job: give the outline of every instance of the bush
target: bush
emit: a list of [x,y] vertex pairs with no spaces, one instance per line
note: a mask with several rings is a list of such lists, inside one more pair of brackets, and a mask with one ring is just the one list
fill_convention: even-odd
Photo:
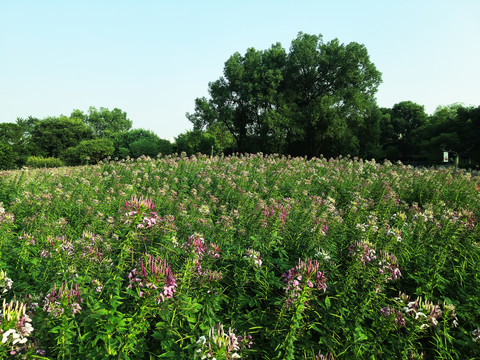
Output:
[[29,156],[26,162],[26,166],[36,168],[46,168],[59,167],[64,166],[63,162],[60,159],[52,157],[45,158],[41,156]]
[[80,142],[77,146],[68,148],[63,152],[61,156],[63,161],[64,161],[69,165],[75,165],[86,164],[89,162],[93,163],[97,163],[101,160],[113,154],[114,150],[113,143],[108,139],[95,139],[91,140],[85,140]]

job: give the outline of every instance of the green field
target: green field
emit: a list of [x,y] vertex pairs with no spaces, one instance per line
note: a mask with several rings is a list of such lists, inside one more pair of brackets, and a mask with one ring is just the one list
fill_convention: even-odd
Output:
[[480,359],[480,213],[480,175],[452,169],[418,169],[403,165],[345,158],[290,158],[257,154],[225,157],[181,156],[105,162],[92,166],[0,172],[0,299],[3,303],[0,319],[0,358],[37,359],[337,359]]

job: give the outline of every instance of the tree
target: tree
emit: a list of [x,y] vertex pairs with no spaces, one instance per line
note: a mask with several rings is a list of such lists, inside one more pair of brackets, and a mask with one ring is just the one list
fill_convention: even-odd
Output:
[[474,161],[477,165],[480,165],[480,141],[479,143],[480,135],[480,106],[477,107],[460,107],[457,111],[457,115],[459,124],[464,125],[463,130],[460,134],[462,143],[464,146],[464,155],[468,160],[470,166]]
[[123,133],[117,133],[114,138],[115,156],[122,158],[127,156],[136,157],[143,155],[154,157],[160,153],[165,154],[169,154],[173,152],[173,145],[167,140],[161,139],[153,131],[142,129],[134,129]]
[[391,160],[398,160],[407,161],[412,160],[419,151],[418,144],[415,134],[418,129],[427,124],[428,120],[428,116],[425,112],[424,107],[411,101],[404,101],[394,105],[391,109],[382,109],[384,116],[381,124],[382,142],[382,146],[386,157]]
[[127,118],[127,114],[116,107],[112,110],[102,107],[98,110],[94,107],[90,107],[88,111],[88,115],[79,110],[74,110],[71,114],[70,118],[75,119],[79,119],[81,120],[92,129],[94,137],[100,138],[112,136],[113,134],[118,133],[126,132],[130,130],[132,126],[132,121]]
[[7,143],[0,142],[0,170],[14,169],[15,165],[16,157],[11,145]]
[[0,169],[9,169],[13,168],[20,163],[20,156],[22,149],[21,145],[22,135],[22,130],[18,124],[12,123],[2,123],[0,126]]
[[348,153],[355,154],[359,152],[360,146],[357,128],[363,126],[363,117],[368,116],[375,104],[374,96],[381,81],[381,74],[370,60],[366,49],[363,45],[353,42],[346,45],[342,44],[337,39],[324,43],[322,36],[311,35],[300,33],[292,43],[287,61],[286,74],[286,86],[290,107],[293,111],[294,125],[298,130],[294,131],[297,136],[290,142],[293,147],[298,149],[300,145],[303,152],[309,155],[317,155],[321,153],[332,156],[342,153]]
[[281,93],[280,88],[283,78],[283,69],[286,58],[285,51],[279,43],[262,52],[250,47],[243,56],[237,52],[226,61],[224,69],[224,76],[208,85],[211,99],[201,98],[195,100],[195,113],[186,115],[194,125],[194,130],[204,130],[214,126],[220,126],[230,133],[235,140],[236,147],[239,151],[254,150],[262,146],[274,145],[284,141],[279,131],[280,125],[277,113],[281,105]]
[[195,100],[195,113],[186,115],[197,130],[208,129],[215,124],[221,124],[234,137],[238,151],[289,152],[299,154],[316,155],[321,154],[358,153],[363,148],[358,137],[365,127],[364,117],[371,117],[375,102],[374,95],[381,80],[381,75],[370,61],[365,46],[356,43],[340,44],[337,39],[324,44],[322,37],[300,33],[292,43],[289,54],[278,44],[263,52],[250,48],[243,56],[236,52],[225,63],[224,76],[209,84],[210,99],[202,98]]
[[114,149],[112,140],[106,139],[92,139],[90,140],[84,140],[74,147],[70,147],[63,152],[61,156],[62,160],[69,165],[75,165],[91,163],[96,164],[101,160],[113,154],[115,149]]
[[67,148],[76,146],[83,140],[87,140],[92,138],[92,130],[85,125],[80,119],[71,119],[65,116],[58,117],[51,117],[35,122],[32,130],[31,131],[31,135],[28,139],[29,143],[35,146],[38,152],[36,155],[40,155],[46,157],[59,157]]
[[466,107],[460,104],[453,104],[446,106],[439,106],[429,120],[424,125],[413,132],[413,139],[419,146],[419,150],[415,157],[419,159],[437,163],[441,161],[443,151],[449,151],[451,157],[455,157],[457,162],[462,161],[464,166],[470,166],[474,163],[480,162],[480,148],[478,143],[478,139],[480,135],[480,108]]
[[31,136],[36,124],[40,121],[40,119],[30,116],[27,118],[17,118],[16,124],[19,126],[22,135],[19,142],[19,156],[18,165],[20,166],[25,165],[27,160],[29,156],[34,155],[38,153],[38,149],[37,144],[31,141]]
[[214,154],[218,154],[223,150],[220,145],[215,136],[209,133],[198,130],[191,131],[187,131],[179,135],[175,140],[175,148],[178,153],[185,152],[189,156],[198,153],[209,154],[213,151]]

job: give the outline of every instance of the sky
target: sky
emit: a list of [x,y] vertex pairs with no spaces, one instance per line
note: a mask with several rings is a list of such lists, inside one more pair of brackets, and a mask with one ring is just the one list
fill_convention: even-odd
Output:
[[122,109],[133,122],[133,127],[151,130],[163,138],[171,139],[193,127],[184,114],[194,112],[194,99],[208,95],[208,84],[222,76],[224,64],[236,51],[243,55],[249,47],[263,51],[279,41],[287,51],[299,32],[323,36],[325,43],[336,38],[342,43],[356,42],[365,45],[371,60],[382,74],[382,82],[376,96],[379,107],[390,107],[402,101],[411,101],[424,106],[427,113],[432,114],[438,106],[459,103],[480,106],[480,0],[337,0],[301,0],[295,1],[273,0],[212,1],[114,0],[41,0],[0,0],[0,122],[16,122],[17,118],[69,115],[75,108],[87,112],[90,106]]

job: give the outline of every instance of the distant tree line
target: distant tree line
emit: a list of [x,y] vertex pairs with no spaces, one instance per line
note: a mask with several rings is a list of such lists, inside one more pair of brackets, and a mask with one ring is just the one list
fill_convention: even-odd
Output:
[[460,166],[477,167],[480,163],[480,107],[469,107],[458,104],[439,106],[433,115],[426,114],[423,106],[410,101],[403,101],[390,108],[379,108],[375,97],[382,75],[370,60],[366,47],[354,42],[344,45],[336,39],[324,43],[322,36],[299,33],[287,52],[278,42],[263,52],[250,47],[244,55],[235,52],[225,63],[223,76],[208,84],[209,97],[196,98],[194,112],[186,115],[193,125],[193,129],[178,135],[173,144],[144,129],[131,129],[132,123],[121,109],[90,108],[87,113],[75,109],[70,116],[18,119],[16,123],[0,123],[0,169],[18,168],[26,165],[45,164],[45,158],[56,164],[75,165],[94,163],[109,156],[120,159],[128,157],[151,156],[184,152],[189,155],[199,152],[207,153],[259,152],[311,157],[318,156],[334,157],[347,154],[363,158],[385,159],[425,165],[442,163],[443,151]]
[[288,53],[279,43],[262,52],[250,47],[243,56],[237,52],[226,61],[223,76],[208,85],[209,98],[202,97],[195,100],[195,111],[187,116],[197,132],[209,134],[217,138],[220,147],[242,152],[258,152],[287,154],[313,157],[322,155],[328,157],[344,155],[430,164],[441,163],[444,150],[464,166],[476,166],[480,163],[480,107],[467,107],[457,104],[438,107],[432,116],[426,114],[423,106],[409,101],[400,102],[391,108],[379,108],[374,96],[381,81],[381,74],[370,60],[366,48],[358,43],[341,44],[337,39],[325,43],[321,36],[300,33],[292,42]]
[[119,158],[146,156],[156,156],[160,153],[169,154],[173,152],[173,145],[167,140],[159,138],[156,134],[149,130],[139,129],[131,129],[132,122],[122,110],[90,107],[89,111],[85,113],[79,110],[75,110],[68,116],[49,117],[42,119],[31,117],[24,119],[19,117],[15,123],[0,123],[0,169],[11,169],[35,164],[56,165],[68,165],[95,164],[100,160],[110,156]]

